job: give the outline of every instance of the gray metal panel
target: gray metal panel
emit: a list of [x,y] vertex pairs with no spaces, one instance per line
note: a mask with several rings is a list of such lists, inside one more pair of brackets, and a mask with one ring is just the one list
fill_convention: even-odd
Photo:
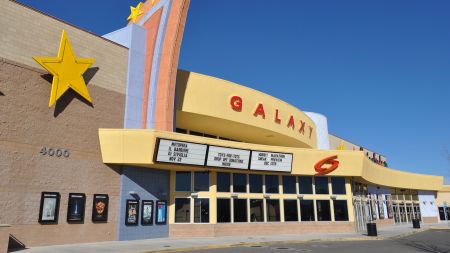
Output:
[[[125,226],[126,199],[135,199],[129,192],[136,192],[139,200],[154,200],[156,205],[156,200],[164,200],[169,201],[170,189],[170,172],[168,171],[151,169],[145,168],[124,166],[121,178],[120,217],[119,215],[118,238],[120,240],[131,240],[168,237],[169,233],[168,223],[165,225],[155,225],[155,221],[152,226],[141,226],[139,217],[139,226]],[[155,209],[154,211],[153,218],[155,218]]]

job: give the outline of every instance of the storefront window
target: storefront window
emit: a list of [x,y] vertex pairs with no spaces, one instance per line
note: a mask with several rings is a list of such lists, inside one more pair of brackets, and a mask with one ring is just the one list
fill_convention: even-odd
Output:
[[330,200],[316,200],[316,204],[317,216],[318,221],[331,221]]
[[298,221],[298,213],[297,204],[297,200],[284,200],[284,211],[285,221]]
[[175,201],[175,222],[178,223],[189,223],[190,221],[190,198],[176,198]]
[[284,176],[282,177],[283,187],[283,193],[286,194],[296,194],[296,177],[292,176]]
[[313,194],[312,179],[312,177],[300,177],[298,178],[299,182],[299,193],[302,194]]
[[227,223],[231,222],[231,200],[229,199],[217,199],[217,222],[220,223]]
[[230,192],[231,181],[231,177],[230,173],[226,173],[218,172],[217,175],[217,191],[220,192]]
[[347,201],[345,200],[333,200],[334,209],[334,213],[335,221],[348,221],[348,216]]
[[194,172],[194,191],[209,191],[209,172]]
[[234,173],[233,176],[233,192],[243,192],[243,193],[247,192],[246,190],[247,178],[246,180],[247,176],[246,174],[240,174]]
[[262,175],[254,174],[250,174],[249,177],[250,193],[261,193],[263,192],[263,188],[262,186],[263,184]]
[[313,200],[300,200],[300,205],[301,221],[313,221],[315,220],[314,213],[314,204]]
[[278,193],[279,191],[278,186],[279,188],[279,177],[276,175],[266,175],[265,178],[266,193]]
[[268,222],[275,221],[280,221],[280,213],[279,200],[277,199],[267,199],[266,202],[267,216],[267,220]]
[[343,177],[331,177],[332,190],[332,194],[346,194],[345,182],[345,178]]
[[184,191],[189,192],[191,191],[191,172],[182,171],[178,171],[176,172],[175,185],[175,191],[179,191],[180,192]]
[[194,199],[194,222],[197,223],[209,223],[209,199]]
[[326,177],[315,177],[315,193],[318,194],[329,194],[328,182],[328,178]]
[[234,218],[234,222],[247,222],[247,199],[234,199],[233,202],[234,207],[233,208]]
[[264,221],[263,216],[264,212],[263,205],[263,200],[261,199],[250,199],[250,221],[253,222],[262,222]]

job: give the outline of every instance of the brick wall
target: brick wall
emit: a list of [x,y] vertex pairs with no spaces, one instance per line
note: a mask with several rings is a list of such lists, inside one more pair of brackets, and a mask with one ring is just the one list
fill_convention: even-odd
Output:
[[0,29],[1,33],[0,40],[0,56],[7,59],[33,67],[42,68],[31,58],[35,56],[56,56],[58,52],[62,32],[63,28],[67,33],[70,41],[77,57],[90,58],[95,58],[96,62],[91,66],[100,68],[92,80],[93,84],[106,89],[122,93],[125,93],[126,80],[128,60],[128,49],[98,36],[92,34],[21,5],[13,1],[5,0],[0,0]]
[[[58,244],[112,240],[116,239],[117,212],[119,204],[120,170],[103,164],[100,151],[98,129],[102,127],[111,128],[123,128],[124,95],[89,83],[87,86],[94,101],[93,105],[86,104],[83,99],[70,90],[51,108],[47,107],[51,86],[51,81],[46,80],[45,72],[25,65],[0,58],[0,208],[0,224],[12,224],[11,233],[27,246]],[[51,191],[60,192],[61,197],[58,225],[40,225],[38,221],[41,191]],[[84,224],[70,224],[66,223],[68,193],[85,193],[87,198]],[[109,218],[107,223],[95,224],[91,222],[92,198],[95,193],[110,194]],[[42,147],[61,148],[70,152],[70,156],[66,158],[39,154]]]

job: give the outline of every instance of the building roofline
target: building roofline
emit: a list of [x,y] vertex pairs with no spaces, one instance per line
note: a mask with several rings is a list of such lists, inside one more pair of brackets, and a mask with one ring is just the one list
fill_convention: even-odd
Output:
[[16,0],[9,0],[9,1],[21,6],[38,13],[53,19],[70,26],[74,28],[87,33],[111,43],[112,44],[128,49],[128,48],[122,45],[103,37],[90,31],[80,27],[68,22],[56,17],[44,12],[27,5],[19,2]]
[[367,147],[357,144],[356,144],[349,140],[341,137],[335,134],[329,133],[329,135],[331,135],[341,139],[348,142],[358,146],[361,147],[362,147],[372,152],[380,155],[384,157],[385,158],[387,158],[386,155],[383,154],[373,150],[374,149],[365,148]]

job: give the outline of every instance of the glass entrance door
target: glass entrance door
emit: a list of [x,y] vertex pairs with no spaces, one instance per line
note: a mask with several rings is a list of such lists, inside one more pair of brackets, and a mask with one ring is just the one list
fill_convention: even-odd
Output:
[[407,221],[406,214],[405,205],[402,203],[399,204],[400,216],[400,222],[402,223],[406,223]]

